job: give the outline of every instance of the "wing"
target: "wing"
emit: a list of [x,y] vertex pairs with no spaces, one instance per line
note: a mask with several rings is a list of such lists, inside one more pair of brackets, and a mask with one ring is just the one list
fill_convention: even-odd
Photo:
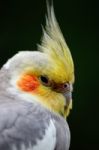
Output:
[[35,105],[35,107],[32,103],[24,102],[16,102],[8,101],[8,102],[0,104],[0,150],[45,150],[43,149],[50,150],[54,150],[54,149],[56,142],[56,132],[55,127],[50,115],[49,115],[47,111],[42,109]]
[[56,142],[55,150],[69,150],[70,144],[70,131],[67,123],[65,119],[59,116],[55,116],[55,120],[56,134],[57,139]]
[[52,113],[37,104],[33,104],[29,102],[23,101],[7,100],[3,100],[5,101],[0,101],[0,150],[45,150],[43,149],[50,150],[67,150],[69,149],[70,139],[70,135],[68,126],[66,122],[63,118]]

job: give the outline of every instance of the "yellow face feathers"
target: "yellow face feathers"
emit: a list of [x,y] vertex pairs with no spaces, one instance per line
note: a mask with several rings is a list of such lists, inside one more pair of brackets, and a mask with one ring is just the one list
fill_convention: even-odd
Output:
[[[65,117],[68,116],[69,112],[72,107],[72,85],[74,81],[74,66],[71,54],[60,29],[57,21],[54,14],[53,6],[50,7],[48,4],[48,15],[46,18],[46,26],[44,30],[43,28],[43,34],[41,42],[41,45],[38,46],[38,50],[42,52],[25,52],[23,57],[23,53],[17,56],[18,57],[21,55],[19,63],[21,64],[21,61],[24,61],[23,65],[20,68],[21,71],[23,66],[24,68],[24,72],[20,79],[18,80],[17,85],[22,91],[27,93],[30,95],[35,96],[32,98],[36,97],[36,100],[40,102],[44,106],[52,111],[53,111]],[[26,58],[25,60],[23,59]]]

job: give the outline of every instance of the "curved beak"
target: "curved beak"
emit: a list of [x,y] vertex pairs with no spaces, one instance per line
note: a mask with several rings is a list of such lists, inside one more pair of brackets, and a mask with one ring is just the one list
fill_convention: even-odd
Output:
[[62,93],[64,95],[65,99],[64,107],[64,111],[63,116],[66,118],[69,114],[71,108],[72,110],[72,94],[73,88],[72,84],[68,82],[64,84],[65,83],[61,84],[58,84],[53,82],[52,87],[52,88],[55,92]]
[[72,93],[73,92],[69,91],[65,93],[64,92],[65,99],[66,97],[65,105],[67,106],[71,103],[72,99]]
[[72,84],[69,84],[69,90],[64,93],[65,98],[66,102],[65,100],[65,106],[68,107],[71,103],[72,105],[72,94],[73,88]]
[[[72,94],[73,88],[71,83],[64,83],[66,84],[62,83],[64,84],[59,84],[53,83],[53,86],[52,87],[54,91],[61,93],[65,96],[65,105],[66,107],[71,103],[72,99]],[[65,85],[67,86],[64,86]]]

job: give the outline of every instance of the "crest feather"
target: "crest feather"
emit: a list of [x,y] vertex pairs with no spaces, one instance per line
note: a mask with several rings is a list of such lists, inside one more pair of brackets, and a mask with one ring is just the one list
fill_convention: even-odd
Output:
[[38,45],[38,48],[39,50],[45,52],[43,53],[47,53],[53,57],[58,59],[65,63],[65,62],[68,63],[69,67],[72,67],[73,69],[73,62],[71,54],[69,49],[65,41],[62,33],[59,26],[55,16],[53,5],[54,4],[50,5],[49,4],[48,2],[47,5],[47,10],[46,23],[45,30],[43,27],[43,35],[41,41],[41,45]]

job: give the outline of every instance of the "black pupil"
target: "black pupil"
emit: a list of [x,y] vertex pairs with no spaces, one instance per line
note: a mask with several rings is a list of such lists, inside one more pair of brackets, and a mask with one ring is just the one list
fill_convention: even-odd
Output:
[[47,84],[48,82],[48,78],[44,76],[41,76],[41,80],[42,82]]

